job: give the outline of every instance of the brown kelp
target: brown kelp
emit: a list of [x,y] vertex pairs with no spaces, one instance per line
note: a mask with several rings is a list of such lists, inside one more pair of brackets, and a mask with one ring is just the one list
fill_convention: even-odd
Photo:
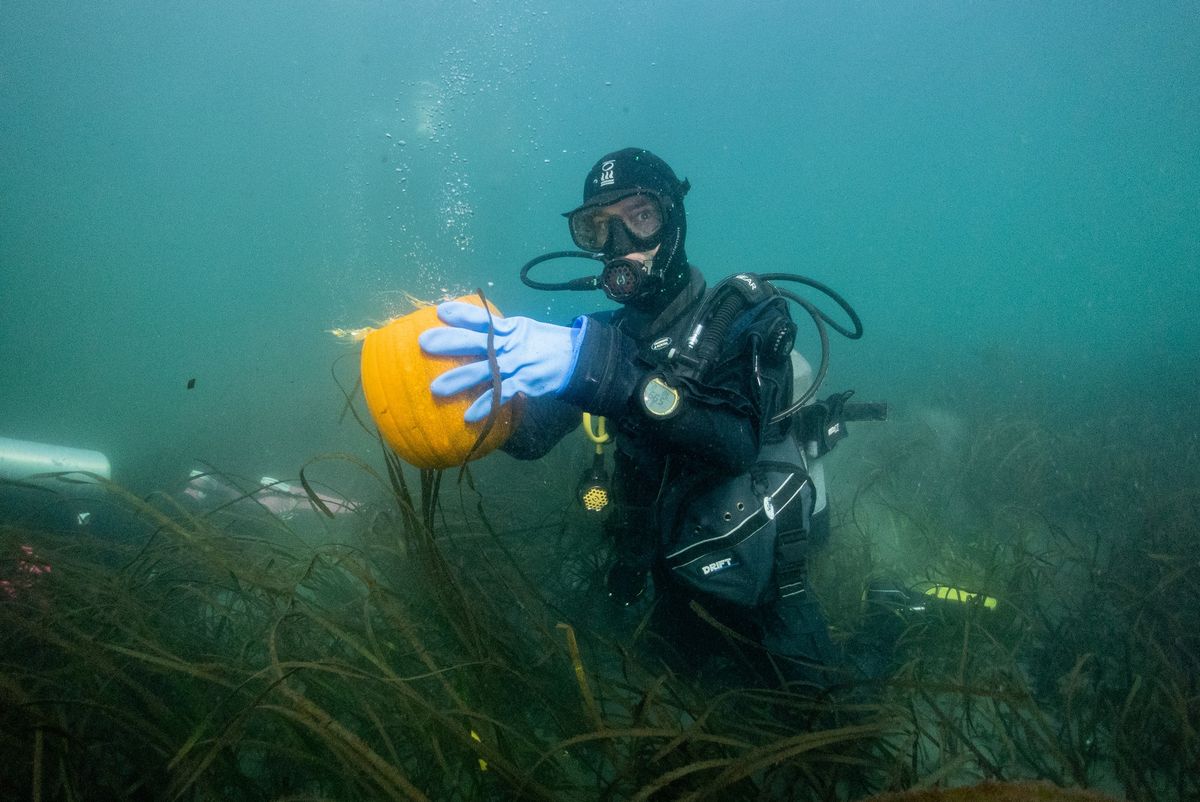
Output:
[[[900,575],[911,588],[954,584],[976,596],[922,596],[883,612],[895,623],[891,671],[869,682],[852,677],[819,694],[712,665],[696,671],[663,661],[643,610],[628,620],[604,617],[594,579],[603,568],[606,545],[592,522],[569,508],[566,479],[586,456],[566,446],[497,491],[497,470],[511,476],[514,463],[483,464],[460,479],[415,472],[385,453],[381,464],[356,455],[328,455],[305,466],[302,484],[312,485],[329,462],[351,466],[375,485],[339,542],[297,536],[269,514],[200,513],[160,496],[143,499],[109,488],[132,522],[125,538],[55,533],[15,523],[0,530],[0,775],[13,798],[274,799],[854,799],[881,792],[1039,779],[1064,787],[1096,787],[1136,799],[1193,799],[1200,793],[1196,578],[1197,454],[1184,447],[1165,473],[1158,454],[1111,462],[1094,458],[1097,430],[1118,441],[1122,428],[1090,420],[1045,431],[1033,415],[966,421],[963,450],[949,454],[914,422],[853,443],[841,458],[833,539],[812,569],[841,641],[852,646],[868,630],[861,590],[882,575]],[[1051,443],[1051,453],[1037,455],[1029,478],[997,487],[1034,443]]]

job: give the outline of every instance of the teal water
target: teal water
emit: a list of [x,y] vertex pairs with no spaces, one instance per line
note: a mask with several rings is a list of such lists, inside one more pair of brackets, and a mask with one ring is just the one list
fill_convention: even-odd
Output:
[[[1200,19],[1195,2],[1045,3],[554,2],[347,0],[0,0],[0,436],[98,449],[111,458],[114,478],[138,492],[177,491],[198,462],[255,483],[263,474],[291,481],[314,454],[345,453],[308,473],[367,505],[350,520],[355,536],[311,559],[308,546],[340,533],[299,517],[201,514],[175,539],[115,521],[116,538],[84,538],[70,515],[67,538],[23,532],[0,493],[0,603],[4,693],[1,787],[44,787],[157,790],[188,775],[198,794],[250,798],[374,787],[331,741],[277,728],[275,687],[260,644],[293,627],[292,659],[356,669],[297,683],[435,798],[493,798],[503,773],[479,773],[465,719],[428,728],[424,711],[459,709],[464,687],[482,720],[510,722],[513,767],[559,781],[587,800],[600,779],[636,789],[712,752],[701,737],[674,763],[659,760],[656,736],[616,740],[619,757],[562,747],[594,726],[572,719],[581,664],[566,658],[559,623],[575,622],[591,681],[614,728],[662,718],[686,740],[713,708],[692,690],[736,684],[725,675],[675,684],[627,670],[644,657],[632,621],[603,598],[604,541],[572,499],[588,447],[574,434],[557,454],[533,464],[493,454],[473,474],[501,535],[485,539],[468,483],[444,479],[438,541],[475,597],[460,608],[501,625],[482,648],[450,627],[459,605],[439,574],[394,548],[399,534],[360,464],[382,469],[378,445],[345,416],[338,383],[354,384],[356,348],[328,334],[406,311],[405,294],[429,300],[483,288],[505,312],[561,322],[609,304],[597,294],[539,294],[520,285],[518,267],[536,254],[571,246],[561,212],[577,204],[584,173],[601,154],[627,145],[650,147],[690,180],[688,252],[712,282],[733,271],[798,271],[835,287],[859,309],[867,335],[856,344],[835,337],[826,393],[853,386],[861,399],[890,401],[893,424],[865,424],[827,460],[834,533],[813,564],[813,587],[840,636],[854,635],[864,582],[888,572],[914,586],[948,582],[999,597],[999,611],[934,611],[906,635],[917,681],[879,689],[908,711],[879,744],[799,763],[823,798],[855,798],[883,788],[1004,775],[1099,787],[1135,799],[1195,799],[1197,634],[1195,534],[1200,515],[1196,369],[1200,348]],[[415,624],[452,681],[444,695],[423,684],[428,667],[394,643]],[[740,703],[712,732],[778,738],[777,720]],[[144,713],[140,685],[167,689],[170,711]],[[210,765],[198,747],[170,770],[163,762],[211,739],[225,756]],[[392,671],[420,694],[417,706],[380,678]],[[721,753],[758,760],[759,740]],[[360,716],[374,708],[389,725],[373,733]],[[815,360],[815,338],[805,328],[799,345]],[[668,688],[644,709],[645,688]],[[344,633],[330,642],[327,615]]]
[[953,402],[983,382],[1018,403],[1043,395],[1119,402],[1148,395],[1194,405],[1200,322],[1192,307],[1200,284],[1200,22],[1194,3],[613,3],[589,7],[547,2],[234,2],[5,0],[0,18],[0,435],[96,448],[110,454],[116,478],[144,485],[182,475],[197,457],[245,474],[290,474],[315,452],[351,450],[374,455],[370,442],[337,421],[343,398],[330,378],[330,363],[347,350],[324,331],[376,322],[398,308],[398,290],[427,298],[484,287],[506,311],[561,321],[606,303],[602,297],[540,295],[520,286],[516,269],[533,254],[571,246],[560,213],[575,204],[585,171],[601,153],[631,144],[653,149],[691,180],[689,255],[713,280],[736,270],[796,270],[836,287],[859,308],[868,332],[862,343],[835,342],[830,382],[899,406]]

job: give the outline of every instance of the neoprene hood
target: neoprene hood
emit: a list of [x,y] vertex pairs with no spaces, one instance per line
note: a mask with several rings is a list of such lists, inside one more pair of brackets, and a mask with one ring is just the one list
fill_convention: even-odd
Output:
[[583,191],[583,204],[564,215],[568,217],[580,209],[592,206],[605,206],[631,195],[644,192],[654,194],[662,202],[665,218],[660,241],[661,247],[654,261],[654,271],[661,280],[661,288],[653,299],[645,298],[640,305],[655,305],[675,295],[689,280],[690,273],[684,246],[686,234],[686,215],[682,199],[691,187],[686,179],[680,181],[670,166],[658,156],[643,148],[627,148],[602,156],[586,175]]

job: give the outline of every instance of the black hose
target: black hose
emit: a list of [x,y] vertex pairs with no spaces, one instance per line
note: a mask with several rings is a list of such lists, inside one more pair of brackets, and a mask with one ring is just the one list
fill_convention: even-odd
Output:
[[736,292],[731,292],[721,301],[709,320],[697,346],[697,357],[703,365],[707,366],[708,362],[716,357],[725,341],[728,330],[743,307],[742,297]]
[[[809,302],[788,290],[779,289],[780,294],[804,308],[812,318],[819,334],[821,345],[821,360],[816,374],[812,383],[799,398],[783,411],[773,416],[769,422],[773,424],[781,421],[796,412],[814,396],[824,379],[828,369],[830,352],[828,334],[826,327],[827,316]],[[859,325],[859,336],[861,336],[861,325]],[[858,316],[853,316],[856,321]]]
[[534,289],[551,291],[570,290],[593,290],[599,288],[599,277],[595,276],[583,277],[562,282],[551,283],[536,281],[528,277],[529,271],[534,267],[544,262],[560,258],[585,258],[595,260],[602,260],[602,255],[581,251],[554,251],[534,258],[525,263],[520,270],[520,279],[525,285]]
[[[814,308],[810,309],[810,314],[818,316],[837,332],[849,339],[860,339],[864,333],[861,321],[857,314],[850,304],[835,291],[820,282],[797,274],[783,273],[769,273],[759,275],[762,279],[773,282],[780,281],[789,281],[806,285],[818,290],[831,299],[840,306],[850,319],[854,327],[853,332],[847,330],[822,311]],[[797,296],[788,293],[789,298],[796,300]]]

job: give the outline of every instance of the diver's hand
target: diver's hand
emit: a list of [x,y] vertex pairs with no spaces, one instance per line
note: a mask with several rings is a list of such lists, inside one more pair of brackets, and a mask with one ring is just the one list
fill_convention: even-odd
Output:
[[[494,346],[501,379],[501,404],[521,392],[532,397],[557,394],[566,386],[575,368],[576,360],[587,329],[587,318],[581,317],[572,328],[545,323],[524,317],[503,317],[491,315],[494,332]],[[419,344],[426,353],[444,356],[478,356],[481,360],[456,367],[438,376],[430,385],[433,395],[444,397],[453,395],[491,380],[491,370],[487,360],[488,312],[480,306],[452,301],[438,305],[438,316],[447,326],[425,330],[419,337]],[[464,417],[468,423],[485,419],[491,408],[493,390],[489,387],[468,408]]]

